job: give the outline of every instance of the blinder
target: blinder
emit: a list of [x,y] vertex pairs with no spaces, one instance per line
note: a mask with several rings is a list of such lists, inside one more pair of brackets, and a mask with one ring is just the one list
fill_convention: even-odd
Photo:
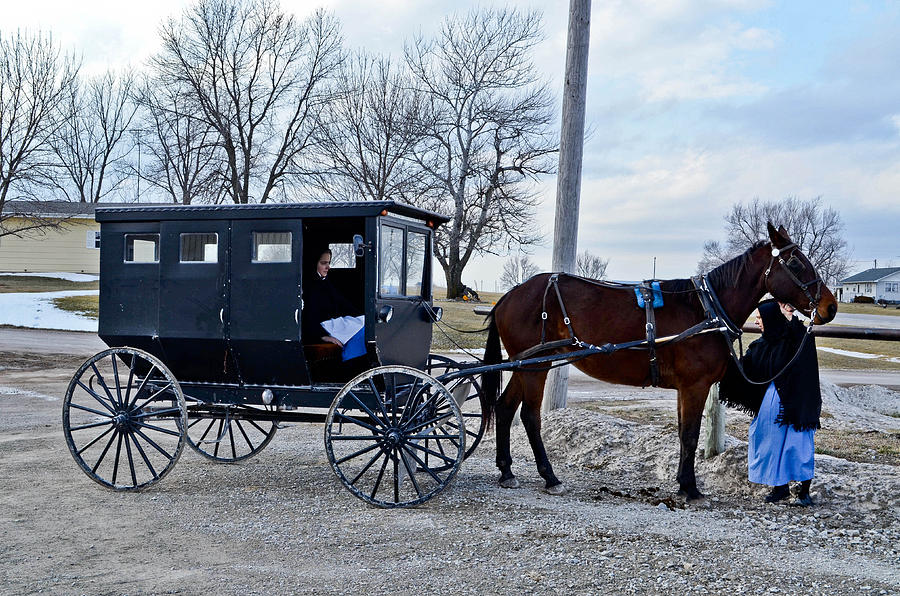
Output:
[[[780,249],[772,247],[770,262],[765,272],[766,289],[771,293],[771,289],[768,285],[768,276],[776,259],[783,268],[785,272],[795,285],[802,291],[809,301],[810,312],[815,313],[821,296],[821,290],[823,283],[822,279],[818,275],[809,282],[802,282],[797,275],[802,272],[805,266],[801,260],[793,252],[799,248],[795,243],[790,243]],[[816,283],[815,297],[810,293],[809,287]],[[790,250],[790,255],[786,262],[783,255]]]

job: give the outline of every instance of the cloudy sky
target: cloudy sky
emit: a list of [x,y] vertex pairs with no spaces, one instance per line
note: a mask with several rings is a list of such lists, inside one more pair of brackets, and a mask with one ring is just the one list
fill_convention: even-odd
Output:
[[[592,12],[585,154],[579,247],[609,259],[609,277],[631,281],[651,277],[655,256],[657,277],[683,277],[693,274],[705,240],[723,238],[723,217],[737,201],[817,198],[841,212],[856,271],[873,266],[900,266],[900,8],[896,2],[835,0],[767,2],[763,0],[595,0]],[[93,72],[129,64],[139,67],[156,46],[156,27],[163,18],[179,14],[188,3],[180,0],[155,0],[151,2],[28,0],[3,9],[3,31],[22,28],[50,30],[60,43],[83,54],[85,69]],[[364,0],[282,0],[282,6],[302,17],[322,5],[340,18],[347,46],[400,55],[404,38],[421,29],[427,35],[453,10],[508,4],[494,1]],[[537,64],[555,89],[562,89],[568,2],[560,0],[521,1],[509,5],[543,10],[546,39],[535,56]],[[544,204],[538,221],[546,234],[545,246],[535,248],[532,257],[543,270],[550,266],[555,178],[543,183]],[[464,281],[491,290],[503,259],[483,259],[470,265]]]

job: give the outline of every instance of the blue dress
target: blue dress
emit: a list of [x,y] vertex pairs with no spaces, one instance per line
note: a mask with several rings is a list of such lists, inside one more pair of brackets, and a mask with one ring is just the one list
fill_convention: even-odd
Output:
[[812,479],[814,475],[814,429],[799,432],[789,425],[782,425],[775,422],[780,410],[780,398],[774,383],[770,383],[764,397],[758,414],[753,420],[749,429],[748,452],[748,477],[751,482],[772,486],[786,485],[789,481],[802,481]]

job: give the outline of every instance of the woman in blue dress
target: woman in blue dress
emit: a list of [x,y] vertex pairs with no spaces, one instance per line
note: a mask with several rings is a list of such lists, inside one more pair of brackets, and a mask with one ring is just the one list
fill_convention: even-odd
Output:
[[819,425],[821,402],[818,367],[814,339],[806,334],[806,327],[793,315],[794,307],[767,300],[758,306],[757,324],[762,332],[762,337],[750,344],[741,362],[747,377],[758,382],[773,379],[770,383],[758,385],[747,382],[735,367],[731,366],[720,384],[720,399],[727,404],[747,410],[755,415],[749,429],[748,448],[748,478],[752,482],[773,487],[764,500],[768,502],[778,502],[790,497],[789,484],[792,480],[800,482],[796,505],[807,506],[813,504],[809,491],[814,472],[814,434]]

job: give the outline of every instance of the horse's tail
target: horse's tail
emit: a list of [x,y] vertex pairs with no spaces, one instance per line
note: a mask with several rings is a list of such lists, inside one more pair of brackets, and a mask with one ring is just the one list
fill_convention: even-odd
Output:
[[[485,417],[486,428],[490,428],[493,420],[495,406],[499,398],[501,383],[501,370],[483,373],[482,378],[481,406],[482,410],[482,416]],[[488,316],[488,334],[483,363],[487,365],[499,364],[502,360],[501,345],[495,318],[496,305]]]

